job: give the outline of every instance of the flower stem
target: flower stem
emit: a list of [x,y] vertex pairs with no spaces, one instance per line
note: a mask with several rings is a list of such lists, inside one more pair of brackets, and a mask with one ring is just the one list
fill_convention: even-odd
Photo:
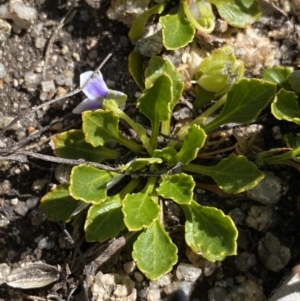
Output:
[[[205,8],[205,6],[206,5],[201,3],[201,4],[198,5],[200,13],[201,16],[201,14],[203,15],[202,17],[206,22],[208,26],[204,27],[199,24],[199,23],[194,17],[189,8],[189,6],[187,2],[187,0],[183,0],[182,2],[182,6],[185,14],[187,18],[192,24],[195,28],[201,32],[206,33],[211,33],[214,29],[215,25],[214,18],[212,13],[210,13],[209,9]],[[203,10],[200,10],[200,6],[201,6]],[[205,4],[209,5],[209,3]]]

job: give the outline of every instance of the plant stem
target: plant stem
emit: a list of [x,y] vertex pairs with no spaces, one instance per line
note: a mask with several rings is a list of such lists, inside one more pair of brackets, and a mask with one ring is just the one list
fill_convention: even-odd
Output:
[[104,147],[102,146],[100,150],[97,152],[107,159],[118,159],[120,156],[120,152],[116,151],[117,150],[110,149],[106,147]]
[[119,134],[119,135],[116,139],[116,141],[133,151],[135,153],[140,153],[142,149],[142,145],[140,145],[132,141],[125,137],[121,134]]
[[119,193],[121,200],[128,194],[132,192],[138,185],[140,183],[140,179],[136,178],[133,178]]
[[291,150],[283,154],[279,155],[272,156],[264,158],[262,158],[263,165],[264,164],[279,164],[286,160],[293,159],[293,157],[295,157],[300,154],[300,147],[297,148],[292,150]]
[[[205,111],[200,115],[193,121],[193,124],[202,125],[206,121],[208,117],[212,116],[212,114],[222,106],[223,106],[226,101],[227,98],[227,94],[225,94],[214,104]],[[203,128],[204,130],[206,126],[203,126]]]
[[148,181],[144,189],[143,188],[143,193],[147,195],[148,195],[152,196],[151,195],[154,189],[156,182],[157,178],[152,176],[150,177],[149,177]]
[[[226,101],[227,97],[226,93],[213,105],[195,119],[190,123],[182,127],[177,134],[178,139],[183,140],[186,135],[187,134],[190,127],[194,124],[199,125],[201,126],[206,120],[211,115],[222,106],[223,106]],[[180,142],[172,140],[168,143],[167,147],[176,147]],[[210,123],[207,125],[201,127],[206,131],[211,128],[209,128]]]
[[[157,141],[159,132],[159,122],[153,122],[152,125],[152,131],[150,140],[150,144],[153,149],[156,149],[157,145]],[[153,151],[150,155],[152,156],[153,155]]]
[[126,121],[137,134],[141,141],[144,147],[150,155],[153,153],[153,149],[150,143],[149,144],[150,139],[148,137],[146,133],[146,131],[141,125],[136,123],[125,113],[120,109],[113,104],[107,103],[105,103],[105,106],[112,111],[118,115],[119,117],[120,118]]
[[182,171],[191,172],[205,175],[210,176],[213,166],[203,166],[196,164],[190,164],[192,163],[185,165],[181,166]]
[[[203,19],[208,22],[208,27],[202,27],[194,17],[191,12],[188,5],[187,0],[183,0],[181,3],[185,14],[187,18],[192,24],[195,28],[201,32],[206,33],[210,33],[214,30],[215,24],[213,17],[214,16]],[[200,11],[200,13],[201,15],[202,11]],[[200,10],[200,8],[198,9]]]
[[161,124],[161,133],[164,135],[168,136],[170,133],[170,122],[171,120],[169,119],[165,121],[162,121]]

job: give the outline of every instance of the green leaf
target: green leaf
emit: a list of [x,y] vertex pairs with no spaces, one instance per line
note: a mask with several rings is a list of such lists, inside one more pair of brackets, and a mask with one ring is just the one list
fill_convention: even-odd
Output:
[[133,246],[133,250],[132,254],[133,258],[136,262],[139,269],[141,271],[146,275],[146,277],[152,280],[158,279],[160,277],[171,270],[173,266],[177,261],[177,248],[175,244],[171,240],[159,221],[157,220],[148,228],[141,233],[135,242]]
[[[295,93],[300,94],[300,70],[295,70],[290,76],[288,80],[288,82],[290,85],[292,89]],[[284,87],[284,88],[288,89],[285,87]]]
[[125,226],[123,220],[122,205],[119,195],[114,195],[116,196],[109,197],[104,201],[102,203],[91,206],[88,212],[84,228],[86,233],[86,240],[90,242],[97,241],[102,242],[117,236],[121,230],[123,230]]
[[71,174],[70,184],[69,191],[71,196],[78,200],[81,200],[87,203],[100,203],[106,199],[107,183],[115,177],[119,176],[119,174],[112,172],[104,170],[100,170],[94,167],[86,165],[81,165],[73,167]]
[[206,167],[209,172],[205,175],[211,176],[221,189],[228,193],[240,193],[244,191],[248,190],[256,186],[259,182],[263,180],[264,174],[259,170],[257,168],[255,164],[249,161],[244,156],[231,154],[229,157],[222,160],[216,165],[212,167]]
[[289,67],[277,66],[276,67],[268,68],[264,69],[263,72],[262,78],[266,81],[270,81],[276,83],[279,87],[284,88],[287,90],[291,90],[291,87],[289,83],[288,84],[288,80],[293,71],[293,68]]
[[204,131],[208,131],[218,127],[224,124],[231,123],[243,123],[245,124],[253,121],[275,96],[276,87],[274,83],[267,82],[257,79],[243,79],[234,84],[232,88],[228,93],[226,102],[221,112],[214,120],[203,127]]
[[209,0],[209,2],[215,5],[221,17],[225,20],[232,26],[242,28],[244,28],[256,21],[258,21],[261,15],[261,14],[258,8],[258,2],[255,0]]
[[254,187],[264,178],[264,174],[257,169],[256,165],[249,161],[248,161],[246,157],[239,155],[239,157],[232,153],[229,157],[222,160],[215,166],[202,166],[194,164],[190,164],[182,166],[182,170],[186,171],[200,173],[212,177],[219,187],[227,193],[232,193],[236,194],[250,189]]
[[116,141],[130,149],[134,152],[138,154],[141,150],[141,146],[121,135],[118,125],[119,123],[119,118],[114,112],[100,109],[95,111],[87,111],[82,114],[83,124],[83,131],[85,135],[85,140],[89,143],[96,147],[96,146],[103,145],[108,142],[112,141]]
[[54,145],[55,155],[59,157],[71,159],[84,159],[88,161],[100,162],[106,159],[117,159],[120,155],[120,153],[114,150],[106,148],[101,146],[95,147],[85,141],[84,133],[80,130],[69,130],[71,131],[64,132],[52,138],[52,142]]
[[158,158],[137,158],[132,161],[126,170],[128,172],[139,170],[142,170],[144,167],[149,166],[153,164],[160,164],[163,162],[162,159]]
[[86,137],[86,141],[95,146],[103,145],[108,142],[113,141],[117,141],[120,134],[118,126],[119,120],[117,115],[110,111],[105,111],[101,109],[94,111],[87,111],[82,114],[83,124],[83,131]]
[[277,119],[281,120],[285,120],[296,123],[296,124],[300,125],[300,111],[298,103],[298,98],[295,92],[289,91],[287,91],[283,89],[281,89],[277,94],[277,95],[275,99],[271,105],[271,109],[272,113]]
[[148,20],[152,15],[157,14],[161,14],[166,6],[168,2],[164,2],[156,5],[146,10],[141,14],[137,16],[135,20],[133,22],[130,30],[128,35],[131,41],[133,41],[133,42],[141,37],[143,33],[146,24]]
[[178,154],[178,160],[184,164],[188,164],[188,163],[196,158],[199,150],[200,149],[202,148],[204,144],[206,139],[206,135],[204,131],[199,126],[194,124],[189,129],[187,134],[184,138],[183,145],[181,149]]
[[152,128],[151,140],[150,141],[151,146],[155,149],[157,145],[157,139],[159,132],[159,128],[160,122],[170,119],[171,113],[170,105],[172,102],[172,81],[170,77],[166,74],[162,74],[156,79],[151,87],[146,89],[141,96],[138,101],[137,106],[144,115],[150,120]]
[[159,18],[159,20],[163,27],[162,33],[163,37],[163,43],[167,50],[175,50],[183,47],[192,42],[195,33],[195,29],[189,22],[185,20],[183,13],[178,12],[177,14],[171,15],[167,15]]
[[162,181],[157,189],[158,194],[166,199],[171,199],[179,204],[190,204],[193,198],[193,190],[195,186],[195,183],[192,176],[187,175],[183,173],[172,175],[166,175],[162,177]]
[[177,152],[173,147],[166,147],[162,149],[155,149],[153,155],[153,157],[158,158],[162,158],[167,164],[169,166],[176,165],[174,164],[178,163]]
[[160,211],[160,207],[153,201],[149,195],[142,193],[137,193],[133,194],[127,194],[123,201],[123,206],[122,210],[124,215],[124,221],[129,231],[138,231],[144,228],[148,228],[155,220],[159,218]]
[[41,199],[40,209],[48,214],[52,220],[66,222],[70,221],[73,212],[81,206],[83,202],[76,200],[69,195],[68,185],[57,185]]
[[146,88],[150,88],[154,83],[159,76],[166,74],[171,78],[172,82],[172,89],[171,87],[173,97],[170,103],[170,111],[172,111],[180,99],[184,88],[184,84],[182,80],[181,75],[170,61],[165,60],[158,56],[153,56],[150,60],[148,65],[145,71],[145,82]]
[[128,61],[128,68],[131,75],[136,83],[142,91],[145,89],[145,86],[143,78],[143,63],[142,56],[136,52],[134,51],[133,51],[129,54]]
[[201,252],[206,259],[213,262],[223,260],[227,256],[236,254],[237,246],[237,241],[238,232],[233,222],[229,216],[225,216],[223,212],[217,208],[202,206],[193,201],[192,201],[191,205],[185,205],[181,206],[184,211],[186,217],[185,228],[185,239],[187,243],[195,253]]
[[287,147],[292,148],[296,148],[300,146],[300,133],[295,133],[297,134],[286,134],[284,135],[284,139],[286,143]]
[[171,93],[172,83],[171,78],[166,74],[162,74],[156,79],[151,87],[146,89],[139,99],[137,106],[140,110],[151,122],[153,124],[163,121],[168,119],[170,114],[170,104],[172,100],[172,91]]

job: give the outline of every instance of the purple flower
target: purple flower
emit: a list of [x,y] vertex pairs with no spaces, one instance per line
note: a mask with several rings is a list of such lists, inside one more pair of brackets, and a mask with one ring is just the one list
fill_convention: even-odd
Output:
[[109,96],[109,98],[117,98],[127,96],[123,93],[118,91],[113,90],[109,90],[106,84],[100,71],[94,74],[94,71],[88,71],[81,74],[80,77],[80,87],[82,88],[82,92],[88,97],[82,101],[72,112],[76,114],[80,114],[85,111],[89,110],[93,110],[100,109],[104,100]]

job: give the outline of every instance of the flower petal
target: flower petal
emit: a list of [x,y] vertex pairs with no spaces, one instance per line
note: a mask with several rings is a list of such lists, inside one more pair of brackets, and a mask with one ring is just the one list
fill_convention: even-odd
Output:
[[95,100],[92,100],[87,98],[81,102],[78,106],[74,108],[72,112],[75,114],[80,114],[85,111],[92,110],[100,109],[102,107],[102,103],[104,99],[103,98],[99,98]]
[[97,73],[93,75],[94,71],[88,71],[80,75],[80,87],[81,87],[84,94],[91,100],[95,100],[100,97],[101,98],[106,98],[108,94],[108,89],[105,82],[104,81],[101,72]]

